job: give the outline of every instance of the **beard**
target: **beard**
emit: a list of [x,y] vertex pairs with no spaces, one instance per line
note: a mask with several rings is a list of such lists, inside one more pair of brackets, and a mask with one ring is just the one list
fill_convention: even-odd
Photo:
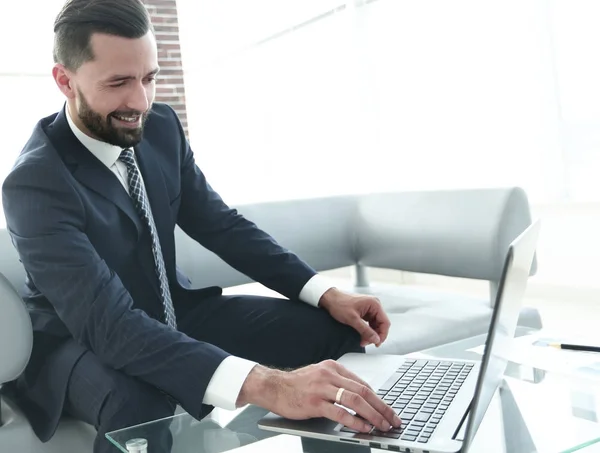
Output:
[[[144,126],[148,116],[149,111],[144,112],[134,111],[115,111],[104,117],[92,109],[79,89],[80,105],[78,115],[84,126],[98,139],[109,144],[123,148],[129,148],[138,144],[142,139]],[[141,122],[139,127],[134,128],[118,127],[113,124],[112,118],[119,116],[124,117],[141,116]]]

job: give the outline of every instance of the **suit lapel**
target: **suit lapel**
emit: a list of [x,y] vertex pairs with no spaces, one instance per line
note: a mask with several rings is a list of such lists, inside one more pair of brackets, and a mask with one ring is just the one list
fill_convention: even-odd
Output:
[[135,226],[139,237],[143,229],[143,225],[129,196],[115,175],[90,152],[85,148],[72,132],[67,122],[65,108],[57,116],[53,123],[48,127],[47,132],[58,152],[63,155],[65,162],[70,169],[74,177],[82,184],[116,205]]

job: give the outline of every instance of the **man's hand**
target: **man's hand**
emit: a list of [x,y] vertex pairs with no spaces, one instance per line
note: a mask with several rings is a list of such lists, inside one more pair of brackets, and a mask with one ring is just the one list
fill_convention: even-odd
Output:
[[335,288],[331,288],[323,294],[318,304],[328,311],[338,322],[349,325],[359,332],[361,336],[361,346],[365,346],[369,344],[374,344],[378,347],[386,340],[390,326],[390,321],[378,299],[372,296],[360,295],[353,295],[342,292]]
[[[392,427],[400,427],[401,421],[392,409],[379,398],[364,381],[334,361],[329,360],[313,365],[289,372],[270,369],[258,365],[251,371],[243,385],[237,403],[238,407],[248,404],[253,404],[264,408],[286,418],[299,420],[320,417],[324,417],[361,432],[369,432],[373,426],[382,431],[387,431]],[[340,405],[353,410],[368,423],[353,415]],[[339,405],[335,404],[340,388],[344,388]]]

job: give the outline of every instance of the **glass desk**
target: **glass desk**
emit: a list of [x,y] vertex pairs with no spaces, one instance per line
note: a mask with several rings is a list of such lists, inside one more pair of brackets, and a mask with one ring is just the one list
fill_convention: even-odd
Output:
[[[548,370],[523,363],[509,362],[504,382],[497,392],[478,430],[470,453],[563,453],[579,451],[585,453],[600,453],[600,381]],[[198,422],[186,413],[109,433],[106,437],[116,446],[115,451],[147,453],[219,453],[227,451],[238,453],[307,453],[370,452],[369,448],[331,442],[322,442],[263,431],[256,426],[257,421],[266,413],[263,409],[249,406],[227,424],[216,409],[208,418]],[[481,356],[472,349],[484,344],[486,335],[482,335],[420,352],[424,357],[480,360]],[[524,330],[519,330],[518,335],[529,334]],[[371,449],[373,453],[386,451]]]

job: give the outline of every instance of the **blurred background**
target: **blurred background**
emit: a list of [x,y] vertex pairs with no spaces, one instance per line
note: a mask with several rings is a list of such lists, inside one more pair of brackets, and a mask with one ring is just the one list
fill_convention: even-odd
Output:
[[[540,307],[546,325],[561,322],[579,328],[600,317],[600,281],[598,274],[600,215],[600,4],[597,0],[509,0],[486,2],[475,0],[424,0],[412,2],[393,0],[147,0],[146,4],[156,26],[162,70],[159,78],[158,99],[172,104],[184,122],[196,160],[215,189],[231,204],[356,193],[507,186],[518,185],[527,191],[535,217],[542,217],[538,274],[530,281],[529,303]],[[3,146],[0,156],[0,181],[5,177],[39,119],[59,110],[65,101],[51,79],[53,21],[65,0],[5,0],[2,4],[0,79],[0,124]],[[416,285],[440,285],[457,291],[487,293],[485,284],[446,278],[383,271],[374,278]],[[351,270],[343,269],[331,274],[340,275]]]

